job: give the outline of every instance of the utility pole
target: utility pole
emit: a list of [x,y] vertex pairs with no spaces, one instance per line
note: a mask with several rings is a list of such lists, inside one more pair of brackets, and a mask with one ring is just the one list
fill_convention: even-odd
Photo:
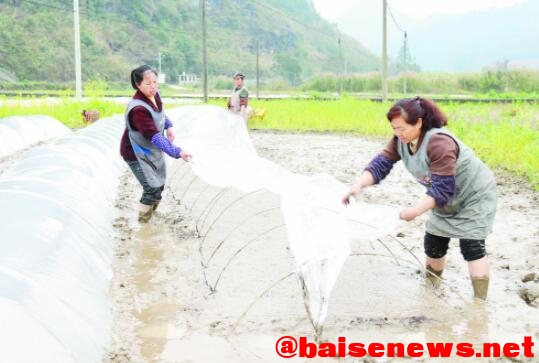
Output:
[[407,95],[407,70],[408,66],[407,62],[408,60],[407,47],[407,34],[408,33],[404,32],[404,41],[403,58],[404,56],[403,63],[403,93]]
[[388,78],[387,43],[387,0],[383,0],[383,45],[382,60],[383,64],[382,81],[382,101],[387,103],[388,97]]
[[76,98],[78,99],[82,98],[82,85],[81,62],[80,35],[80,29],[79,6],[79,0],[74,0],[73,6],[74,8],[74,38],[75,60],[75,65],[76,87],[75,85]]
[[259,51],[260,53],[259,46],[259,42],[257,39],[256,48],[256,98],[259,99],[259,58]]
[[342,45],[341,38],[340,35],[338,40],[339,50],[339,58],[340,68],[339,87],[339,95],[342,96],[344,87],[343,83],[344,71],[344,66],[342,50]]
[[208,103],[208,72],[207,55],[206,32],[206,19],[205,4],[205,0],[200,0],[202,28],[202,49],[203,55],[202,53],[203,59],[203,97],[204,103]]

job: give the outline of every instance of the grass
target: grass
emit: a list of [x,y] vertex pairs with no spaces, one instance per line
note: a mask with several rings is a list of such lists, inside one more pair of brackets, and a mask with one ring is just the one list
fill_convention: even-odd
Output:
[[20,98],[12,99],[0,98],[0,118],[15,115],[48,115],[62,122],[67,126],[72,128],[83,127],[84,125],[81,114],[82,110],[98,110],[101,118],[123,113],[125,109],[125,105],[117,102],[98,99],[90,99],[78,101],[72,98]]
[[533,128],[526,124],[514,123],[511,120],[503,119],[492,123],[486,122],[479,122],[475,123],[467,121],[460,121],[454,122],[450,128],[457,136],[474,149],[477,155],[488,165],[492,167],[500,167],[525,177],[530,181],[535,190],[539,191],[539,132],[537,128]]
[[[506,104],[450,104],[439,105],[449,118],[449,128],[453,133],[474,150],[481,159],[492,168],[501,168],[527,178],[534,189],[539,191],[539,106],[522,103]],[[251,102],[252,107],[266,109],[266,114],[263,120],[253,120],[249,126],[256,129],[294,131],[336,132],[378,137],[389,137],[392,133],[385,114],[391,105],[346,98],[341,100],[331,101],[293,100],[271,101],[263,101],[255,100]]]
[[[522,103],[504,104],[465,104],[449,103],[439,105],[449,118],[449,129],[476,152],[481,159],[492,168],[501,168],[527,178],[531,183],[534,189],[539,191],[539,105]],[[251,100],[251,106],[257,109],[266,109],[264,120],[251,120],[250,128],[270,130],[349,133],[373,137],[389,137],[393,134],[384,114],[391,105],[350,98],[345,98],[338,100],[323,101],[315,100]],[[69,98],[48,99],[28,98],[7,99],[0,97],[0,118],[15,115],[43,114],[52,116],[72,128],[84,126],[81,115],[82,109],[94,109],[100,112],[101,118],[124,112],[125,104],[97,98],[80,101]],[[211,103],[225,107],[224,100],[212,100]]]
[[388,136],[392,133],[385,119],[383,109],[379,103],[368,101],[360,101],[350,98],[336,101],[298,100],[260,101],[252,102],[252,107],[266,109],[267,113],[263,121],[255,121],[250,125],[254,128],[296,131],[339,132],[351,132],[368,136]]

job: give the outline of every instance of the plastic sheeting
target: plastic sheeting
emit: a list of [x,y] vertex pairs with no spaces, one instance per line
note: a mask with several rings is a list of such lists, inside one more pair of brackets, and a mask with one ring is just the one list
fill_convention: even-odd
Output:
[[222,187],[234,187],[246,193],[264,189],[271,191],[281,196],[281,207],[287,229],[291,249],[297,264],[297,273],[302,285],[308,314],[317,332],[321,330],[327,314],[330,293],[349,254],[351,240],[371,240],[387,234],[399,223],[398,209],[390,206],[356,203],[345,207],[340,200],[349,188],[327,174],[308,176],[295,174],[276,164],[259,157],[249,137],[243,120],[238,116],[215,106],[187,106],[168,110],[167,114],[175,124],[176,142],[193,154],[191,166],[194,173],[206,183]]
[[124,125],[122,117],[103,119],[82,130],[26,152],[17,163],[11,166],[0,178],[0,224],[1,228],[0,259],[0,340],[4,343],[0,355],[0,362],[100,362],[110,339],[111,309],[108,294],[112,255],[112,215],[119,173],[124,169],[118,153],[118,144]]
[[11,116],[6,118],[0,119],[0,158],[4,157],[26,148],[36,143],[71,133],[71,130],[57,120],[49,116],[36,115],[30,116]]

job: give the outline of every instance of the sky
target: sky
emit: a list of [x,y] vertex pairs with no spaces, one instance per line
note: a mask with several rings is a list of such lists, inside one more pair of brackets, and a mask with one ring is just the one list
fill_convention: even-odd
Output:
[[[508,8],[526,0],[388,0],[388,4],[394,9],[418,20],[423,19],[432,14],[463,14],[475,11],[484,11],[493,8]],[[323,17],[329,20],[333,20],[356,6],[362,0],[313,0],[316,8]]]
[[[535,19],[539,6],[539,0],[387,0],[398,25],[388,16],[388,51],[391,58],[399,57],[403,42],[402,28],[408,33],[408,47],[413,61],[424,71],[477,71],[507,61],[512,66],[525,66],[539,69],[539,48],[533,45],[539,44],[539,24]],[[312,0],[321,16],[336,24],[342,32],[354,38],[374,54],[380,56],[382,51],[382,0]]]

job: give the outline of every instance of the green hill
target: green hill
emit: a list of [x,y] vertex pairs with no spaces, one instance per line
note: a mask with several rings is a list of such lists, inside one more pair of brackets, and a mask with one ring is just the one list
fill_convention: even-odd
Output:
[[[338,28],[319,17],[311,0],[206,0],[209,76],[228,75],[239,69],[252,78],[256,68],[256,44],[260,45],[260,73],[266,79],[283,79],[295,85],[319,73],[339,73],[341,63],[346,63],[347,72],[370,71],[379,68],[379,59],[350,37],[339,35]],[[80,0],[82,68],[84,80],[125,81],[132,67],[145,62],[157,67],[159,51],[162,53],[162,70],[173,82],[181,72],[201,74],[201,13],[198,0],[131,1],[127,0]],[[73,2],[69,0],[38,0],[34,1],[14,0],[0,0],[0,82],[17,81],[72,82],[74,78],[73,31]],[[339,40],[341,36],[343,62],[340,61]]]

